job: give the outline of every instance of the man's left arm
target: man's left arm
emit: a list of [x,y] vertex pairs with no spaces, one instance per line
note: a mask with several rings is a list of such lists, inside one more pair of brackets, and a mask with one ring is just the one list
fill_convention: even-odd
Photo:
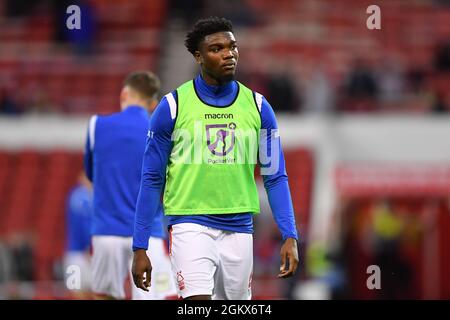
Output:
[[277,224],[282,236],[283,241],[283,245],[280,252],[281,260],[279,277],[286,278],[294,275],[297,268],[299,259],[297,246],[298,236],[292,202],[285,165],[284,155],[281,146],[276,118],[273,109],[264,97],[261,98],[261,121],[260,148],[259,160],[261,169],[261,173],[274,219]]

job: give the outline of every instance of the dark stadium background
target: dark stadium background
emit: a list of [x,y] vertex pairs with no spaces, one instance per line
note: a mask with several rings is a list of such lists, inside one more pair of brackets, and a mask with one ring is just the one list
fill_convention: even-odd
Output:
[[[276,280],[279,258],[280,238],[269,211],[262,186],[262,214],[255,219],[255,259],[253,292],[256,299],[450,299],[450,294],[450,98],[450,2],[443,0],[386,0],[382,1],[320,0],[204,0],[144,0],[28,1],[0,0],[0,299],[74,299],[75,295],[65,287],[62,261],[65,245],[65,200],[82,167],[82,155],[88,119],[93,114],[104,114],[118,111],[121,83],[127,73],[148,68],[162,77],[163,95],[197,73],[192,57],[183,46],[184,35],[197,18],[213,15],[225,16],[233,21],[240,54],[237,79],[267,97],[278,117],[300,237],[300,269],[296,278],[286,281]],[[82,32],[70,32],[66,27],[66,8],[72,4],[80,5],[82,12]],[[366,25],[369,5],[378,5],[381,10],[381,29],[369,30]],[[381,272],[381,289],[370,290],[367,285],[369,265],[379,265]]]

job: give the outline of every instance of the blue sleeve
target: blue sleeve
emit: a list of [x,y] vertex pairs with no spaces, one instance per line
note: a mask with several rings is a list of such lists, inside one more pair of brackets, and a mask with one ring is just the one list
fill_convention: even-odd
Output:
[[133,250],[140,249],[147,249],[151,231],[152,223],[159,211],[161,192],[164,186],[165,180],[167,163],[172,149],[172,143],[171,138],[175,121],[171,117],[169,105],[165,96],[159,104],[152,115],[150,121],[148,136],[143,161],[141,184],[137,201],[133,241]]
[[261,123],[262,121],[260,144],[260,155],[259,160],[264,184],[274,219],[277,224],[282,236],[283,241],[288,238],[293,238],[298,239],[293,207],[289,187],[287,174],[285,168],[285,162],[280,140],[276,118],[272,107],[263,96],[261,110]]
[[69,251],[84,251],[88,249],[90,245],[91,236],[90,232],[91,224],[91,199],[89,191],[84,187],[79,184],[70,191],[66,201],[66,231],[67,240],[66,249]]
[[66,249],[69,251],[75,250],[76,246],[77,237],[76,234],[76,226],[78,223],[76,217],[73,212],[72,204],[74,195],[74,191],[72,189],[71,191],[66,202],[66,230],[67,240]]
[[92,156],[92,152],[90,146],[91,142],[90,144],[89,126],[88,129],[86,136],[86,140],[84,156],[84,170],[86,175],[91,182],[93,182],[93,166],[92,168],[93,163]]

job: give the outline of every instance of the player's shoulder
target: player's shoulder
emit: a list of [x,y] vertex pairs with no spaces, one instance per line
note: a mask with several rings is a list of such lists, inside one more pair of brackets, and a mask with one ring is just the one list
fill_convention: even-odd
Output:
[[127,115],[123,110],[121,111],[113,112],[105,114],[97,115],[92,116],[96,118],[95,120],[97,123],[106,124],[114,123],[120,120],[121,121],[128,116]]
[[96,115],[100,118],[98,119],[107,120],[108,120],[123,116],[124,112],[122,111],[115,111],[117,112],[112,112],[100,115]]
[[91,140],[101,132],[108,131],[111,129],[111,126],[115,126],[115,124],[121,122],[119,121],[118,120],[118,112],[113,112],[115,113],[103,114],[98,114],[92,115],[90,119],[89,120],[89,133]]
[[236,80],[237,85],[238,84],[240,92],[244,92],[248,94],[254,96],[252,97],[257,97],[261,99],[264,97],[261,93],[247,86],[241,82]]
[[178,104],[178,94],[177,89],[174,90],[165,94],[161,99],[157,107],[158,115],[161,116],[166,116],[166,114],[170,114],[171,118],[174,120],[177,114]]
[[178,86],[174,91],[178,91],[186,88],[193,89],[194,87],[194,79],[189,79],[191,80],[188,80]]
[[249,99],[253,100],[253,102],[257,108],[257,110],[258,110],[260,114],[263,107],[263,101],[265,100],[263,95],[257,91],[253,90],[242,83],[238,81],[235,82],[239,85],[240,91],[241,92],[249,97]]
[[174,102],[178,104],[178,98],[179,94],[178,92],[179,86],[178,88],[166,93],[166,94],[163,95],[159,103],[161,105],[169,105]]
[[72,188],[69,193],[72,197],[83,197],[87,194],[89,194],[89,190],[84,186],[79,184],[73,187]]
[[[188,96],[188,95],[192,94],[192,92],[196,91],[195,87],[195,83],[194,78],[190,80],[186,81],[164,96],[166,98],[168,98],[173,97],[178,104],[178,97]],[[170,99],[167,101],[170,102]]]
[[89,198],[89,190],[85,187],[80,185],[76,185],[69,191],[68,198],[68,205],[72,207],[80,202],[80,199],[85,199]]
[[100,114],[95,114],[91,116],[89,121],[90,123],[94,122],[96,123],[107,120],[112,117],[117,113],[115,112],[110,112],[112,113]]

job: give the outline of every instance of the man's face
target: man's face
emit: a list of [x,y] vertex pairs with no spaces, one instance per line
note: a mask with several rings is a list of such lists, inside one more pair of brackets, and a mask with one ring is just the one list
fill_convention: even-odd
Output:
[[230,81],[234,79],[237,63],[239,55],[236,41],[232,32],[220,32],[208,35],[199,43],[199,50],[194,54],[197,61],[201,66],[204,76],[213,80],[218,84],[222,84]]

